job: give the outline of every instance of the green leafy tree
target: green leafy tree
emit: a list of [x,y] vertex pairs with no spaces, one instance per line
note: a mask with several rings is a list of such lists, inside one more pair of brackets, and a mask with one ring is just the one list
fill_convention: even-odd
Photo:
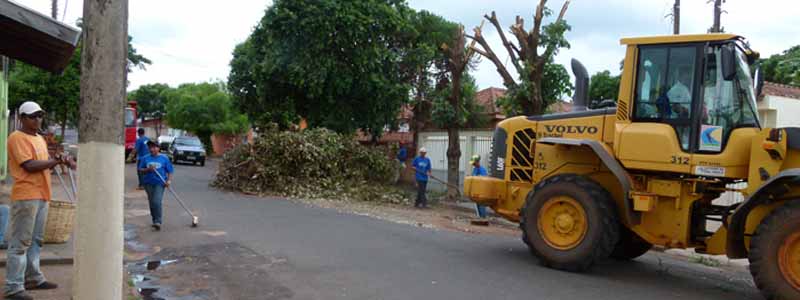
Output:
[[[556,102],[566,95],[573,91],[573,87],[570,81],[570,76],[566,69],[563,65],[551,62],[544,65],[544,74],[541,83],[541,90],[545,108]],[[512,116],[526,114],[523,104],[519,99],[527,99],[531,96],[526,93],[532,92],[531,82],[526,80],[521,80],[517,88],[497,100],[499,106],[507,116]]]
[[17,62],[9,75],[9,107],[15,109],[22,103],[26,101],[34,101],[40,104],[47,113],[44,125],[55,124],[61,125],[61,136],[63,137],[67,125],[75,126],[79,117],[80,81],[80,63],[81,51],[79,47],[71,58],[69,63],[62,74],[54,74],[24,63]]
[[[413,31],[413,38],[403,67],[410,71],[406,72],[411,75],[411,98],[409,104],[413,112],[413,118],[410,122],[411,132],[417,132],[432,120],[431,114],[438,99],[439,108],[448,107],[440,105],[446,103],[447,96],[442,97],[441,92],[434,89],[435,81],[445,73],[445,61],[440,49],[441,45],[451,42],[453,33],[459,29],[458,25],[430,12],[424,10],[415,14],[411,14],[410,21]],[[413,144],[418,146],[418,135],[413,135]]]
[[[462,126],[465,113],[463,111],[464,95],[463,93],[465,84],[463,79],[468,76],[467,71],[473,64],[474,49],[466,44],[466,36],[463,27],[459,26],[457,30],[453,33],[453,38],[451,42],[442,45],[442,50],[446,63],[447,76],[442,78],[440,86],[445,86],[450,92],[447,98],[448,105],[452,111],[453,121],[446,126],[448,134],[447,165],[448,184],[447,191],[447,199],[453,201],[457,200],[459,193],[458,189],[459,179],[459,161],[461,156],[459,130]],[[470,92],[474,92],[477,89],[473,87]]]
[[197,135],[206,146],[207,151],[211,152],[211,135],[215,133],[220,134],[240,134],[246,131],[249,126],[247,117],[237,111],[234,107],[230,96],[221,84],[205,83],[197,84],[184,84],[175,89],[168,90],[164,93],[167,99],[166,110],[166,119],[172,127],[189,131]]
[[[512,116],[517,114],[534,115],[543,113],[545,108],[556,101],[566,91],[560,87],[570,86],[568,80],[564,82],[554,82],[549,76],[548,71],[562,73],[553,66],[552,60],[560,48],[569,48],[569,43],[564,36],[571,28],[564,19],[570,0],[565,1],[555,21],[542,27],[543,18],[551,15],[552,11],[546,7],[546,0],[540,0],[534,15],[532,29],[526,29],[523,18],[517,17],[515,24],[510,27],[510,32],[517,42],[516,44],[509,40],[501,26],[495,12],[484,16],[495,28],[509,57],[514,70],[519,75],[516,80],[503,61],[490,46],[483,35],[482,27],[475,28],[474,35],[470,37],[481,46],[474,47],[475,51],[492,62],[501,76],[507,89],[506,99],[501,106],[507,109],[506,114]],[[551,90],[547,91],[548,83]]]
[[128,94],[128,99],[137,101],[138,114],[144,119],[151,120],[155,119],[159,121],[156,127],[156,134],[160,136],[161,124],[160,120],[162,120],[165,114],[167,92],[172,89],[167,84],[158,83],[152,84],[143,85]]
[[773,55],[768,58],[761,61],[761,65],[765,80],[772,82],[800,86],[800,45],[798,45],[786,50],[780,54]]
[[589,97],[592,101],[611,100],[616,100],[618,96],[620,81],[620,75],[612,76],[609,70],[604,70],[606,71],[599,72],[591,76],[589,90]]
[[276,0],[246,41],[235,48],[229,78],[229,85],[236,104],[260,125],[272,120],[286,127],[300,116],[307,119],[309,126],[329,128],[339,132],[352,132],[359,128],[379,136],[385,126],[395,121],[402,103],[407,101],[410,88],[408,73],[415,70],[405,63],[413,31],[409,23],[409,16],[414,13],[403,1],[389,0],[360,0],[348,1],[326,0]]
[[[54,74],[21,62],[16,62],[9,75],[9,107],[15,109],[22,103],[29,100],[38,102],[48,112],[45,124],[57,124],[61,126],[61,136],[63,137],[66,126],[77,126],[79,115],[80,79],[82,43],[79,43],[67,66],[62,74]],[[130,43],[133,39],[129,37],[128,54],[128,66],[142,69],[153,62],[138,53]],[[78,26],[82,25],[79,20]]]
[[455,110],[449,102],[452,92],[452,83],[448,82],[447,87],[439,90],[431,95],[432,99],[431,120],[438,128],[447,128],[455,124],[462,128],[477,128],[486,126],[489,121],[488,116],[484,107],[478,103],[476,97],[478,90],[474,77],[466,72],[462,80],[461,90],[462,104],[461,102],[460,114],[457,115]]

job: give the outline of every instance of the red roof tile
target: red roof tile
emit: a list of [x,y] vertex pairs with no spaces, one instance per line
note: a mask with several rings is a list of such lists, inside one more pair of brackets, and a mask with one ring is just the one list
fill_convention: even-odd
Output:
[[497,99],[502,97],[506,94],[506,89],[494,87],[490,87],[480,91],[476,95],[476,102],[481,105],[485,108],[487,113],[494,114],[500,114],[501,112],[500,108],[496,104]]
[[762,97],[765,95],[777,96],[796,99],[800,99],[800,87],[769,82],[765,82],[762,91]]

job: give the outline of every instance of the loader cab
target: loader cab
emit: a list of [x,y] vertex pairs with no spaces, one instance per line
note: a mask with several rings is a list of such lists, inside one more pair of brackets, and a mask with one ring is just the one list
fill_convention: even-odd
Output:
[[[640,43],[628,43],[628,56],[634,55],[635,59],[626,58],[630,63],[623,72],[630,72],[632,76],[625,76],[630,86],[621,88],[620,102],[629,101],[630,116],[618,116],[618,121],[615,150],[621,161],[629,168],[647,170],[662,170],[706,176],[719,177],[744,178],[747,174],[747,161],[741,151],[749,151],[750,139],[757,133],[759,126],[756,111],[755,94],[749,68],[748,50],[738,37],[730,35],[713,34],[705,35],[665,37],[659,42],[655,39],[637,39]],[[631,92],[626,98],[622,90],[627,90]]]

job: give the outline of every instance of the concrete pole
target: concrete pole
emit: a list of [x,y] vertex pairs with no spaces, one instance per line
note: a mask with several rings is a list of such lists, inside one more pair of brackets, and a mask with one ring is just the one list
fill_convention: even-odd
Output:
[[123,113],[126,83],[128,0],[84,0],[83,25],[83,40],[79,135],[79,156],[78,169],[80,176],[79,182],[74,274],[73,279],[73,300],[103,300],[122,299],[123,277],[123,206],[124,180]]

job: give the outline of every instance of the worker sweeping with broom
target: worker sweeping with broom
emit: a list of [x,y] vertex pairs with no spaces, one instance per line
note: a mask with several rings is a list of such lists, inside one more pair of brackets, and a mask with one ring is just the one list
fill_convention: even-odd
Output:
[[[165,188],[169,187],[174,171],[173,165],[165,155],[160,153],[160,148],[158,144],[152,141],[148,141],[147,144],[150,154],[150,156],[143,157],[138,163],[138,170],[144,173],[143,180],[144,188],[147,194],[152,221],[153,230],[160,231],[162,223],[162,201]],[[166,180],[161,179],[166,178]]]

